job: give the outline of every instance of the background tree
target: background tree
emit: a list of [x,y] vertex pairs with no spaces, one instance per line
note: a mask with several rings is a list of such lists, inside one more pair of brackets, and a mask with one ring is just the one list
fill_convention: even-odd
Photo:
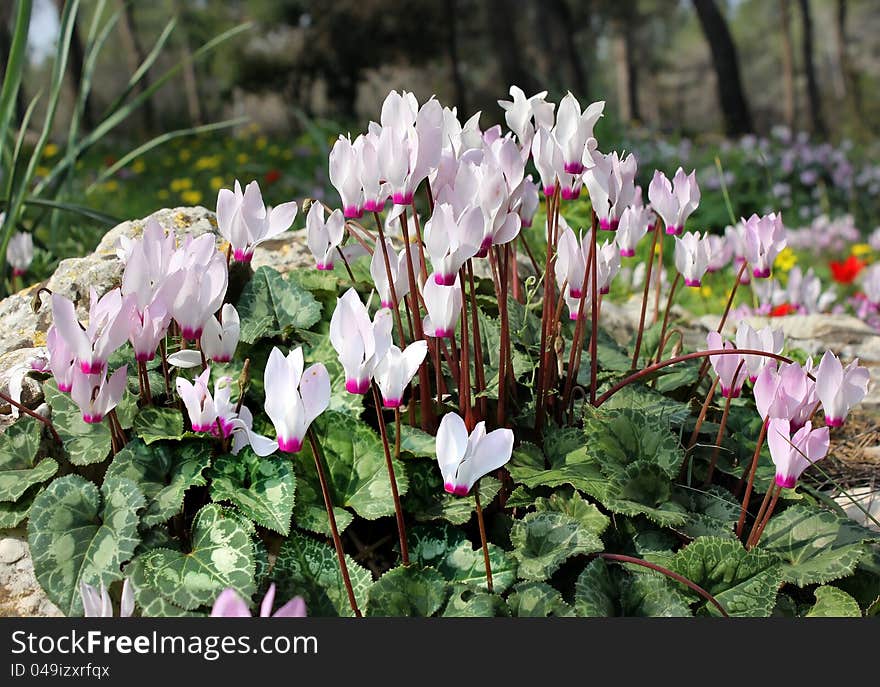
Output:
[[802,29],[802,51],[803,63],[806,80],[809,113],[813,132],[820,137],[827,137],[827,130],[822,112],[822,105],[813,57],[813,25],[811,9],[809,0],[799,0]]

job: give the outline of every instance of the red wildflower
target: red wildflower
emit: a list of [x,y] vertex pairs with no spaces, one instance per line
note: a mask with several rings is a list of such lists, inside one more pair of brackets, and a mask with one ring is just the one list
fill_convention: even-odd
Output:
[[773,308],[770,313],[770,317],[776,317],[785,316],[797,312],[797,308],[789,303],[783,303]]
[[844,262],[832,261],[828,262],[831,270],[833,279],[837,282],[843,284],[848,284],[852,283],[861,270],[865,267],[866,263],[853,255],[850,255]]
[[281,173],[279,169],[274,168],[269,170],[265,174],[264,179],[267,184],[272,184],[276,182],[281,178]]

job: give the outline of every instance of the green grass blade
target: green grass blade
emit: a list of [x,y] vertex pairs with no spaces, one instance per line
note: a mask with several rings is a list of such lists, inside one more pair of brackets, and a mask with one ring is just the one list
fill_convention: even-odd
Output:
[[[70,213],[110,226],[115,226],[121,222],[119,218],[91,208],[77,204],[43,198],[29,196],[22,199],[21,202],[24,206],[30,206]],[[5,210],[5,203],[0,204]]]
[[36,105],[43,93],[38,92],[31,101],[26,110],[19,128],[17,139],[11,157],[7,175],[6,186],[4,194],[5,199],[11,198],[17,176],[20,168],[19,161],[28,127]]
[[14,112],[23,72],[26,61],[26,49],[32,6],[32,0],[19,0],[16,7],[16,14],[9,57],[5,70],[5,76],[0,94],[0,141],[5,142],[6,138]]

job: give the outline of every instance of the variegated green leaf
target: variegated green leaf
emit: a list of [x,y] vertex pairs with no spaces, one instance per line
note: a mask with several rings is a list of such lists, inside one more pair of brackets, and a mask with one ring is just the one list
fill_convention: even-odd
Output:
[[514,521],[510,536],[514,546],[513,555],[519,563],[519,575],[522,579],[537,581],[545,580],[556,571],[563,562],[574,555],[590,553],[603,550],[603,543],[596,533],[588,529],[575,517],[559,512],[545,512],[530,513],[521,520]]
[[385,617],[428,617],[434,615],[444,604],[450,591],[448,583],[438,571],[429,567],[424,568],[414,565],[406,567],[401,566],[388,571],[372,585],[369,591],[369,602],[367,615]]
[[46,401],[52,409],[52,421],[63,443],[64,449],[71,463],[78,466],[83,466],[104,461],[110,452],[111,445],[110,430],[105,422],[91,424],[83,422],[80,410],[67,394],[58,390],[54,379],[49,379],[42,385]]
[[0,437],[0,502],[15,502],[30,488],[51,478],[58,471],[58,463],[52,458],[37,459],[37,452],[39,448],[42,424],[34,418],[25,417],[10,426]]

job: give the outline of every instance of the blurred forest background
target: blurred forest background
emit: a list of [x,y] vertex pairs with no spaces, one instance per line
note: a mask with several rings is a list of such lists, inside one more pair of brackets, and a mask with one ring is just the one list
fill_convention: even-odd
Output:
[[[670,135],[767,133],[778,123],[825,138],[848,136],[862,141],[876,135],[880,111],[880,39],[880,5],[874,0],[137,0],[114,0],[122,14],[97,66],[84,124],[116,96],[172,15],[180,17],[171,45],[152,69],[158,71],[229,27],[253,20],[254,27],[189,68],[146,102],[135,123],[148,133],[246,114],[269,134],[286,135],[303,128],[299,114],[361,124],[377,114],[379,104],[390,88],[413,90],[421,101],[433,94],[467,114],[482,109],[484,127],[501,118],[496,102],[515,83],[529,93],[548,88],[553,99],[570,90],[583,100],[606,99],[611,120],[621,127],[641,126]],[[62,0],[36,0],[31,28],[29,69],[19,107],[47,80]],[[78,18],[69,64],[71,91],[75,91],[81,69],[83,36],[94,2],[85,2]],[[0,4],[0,58],[9,51],[12,1]]]

